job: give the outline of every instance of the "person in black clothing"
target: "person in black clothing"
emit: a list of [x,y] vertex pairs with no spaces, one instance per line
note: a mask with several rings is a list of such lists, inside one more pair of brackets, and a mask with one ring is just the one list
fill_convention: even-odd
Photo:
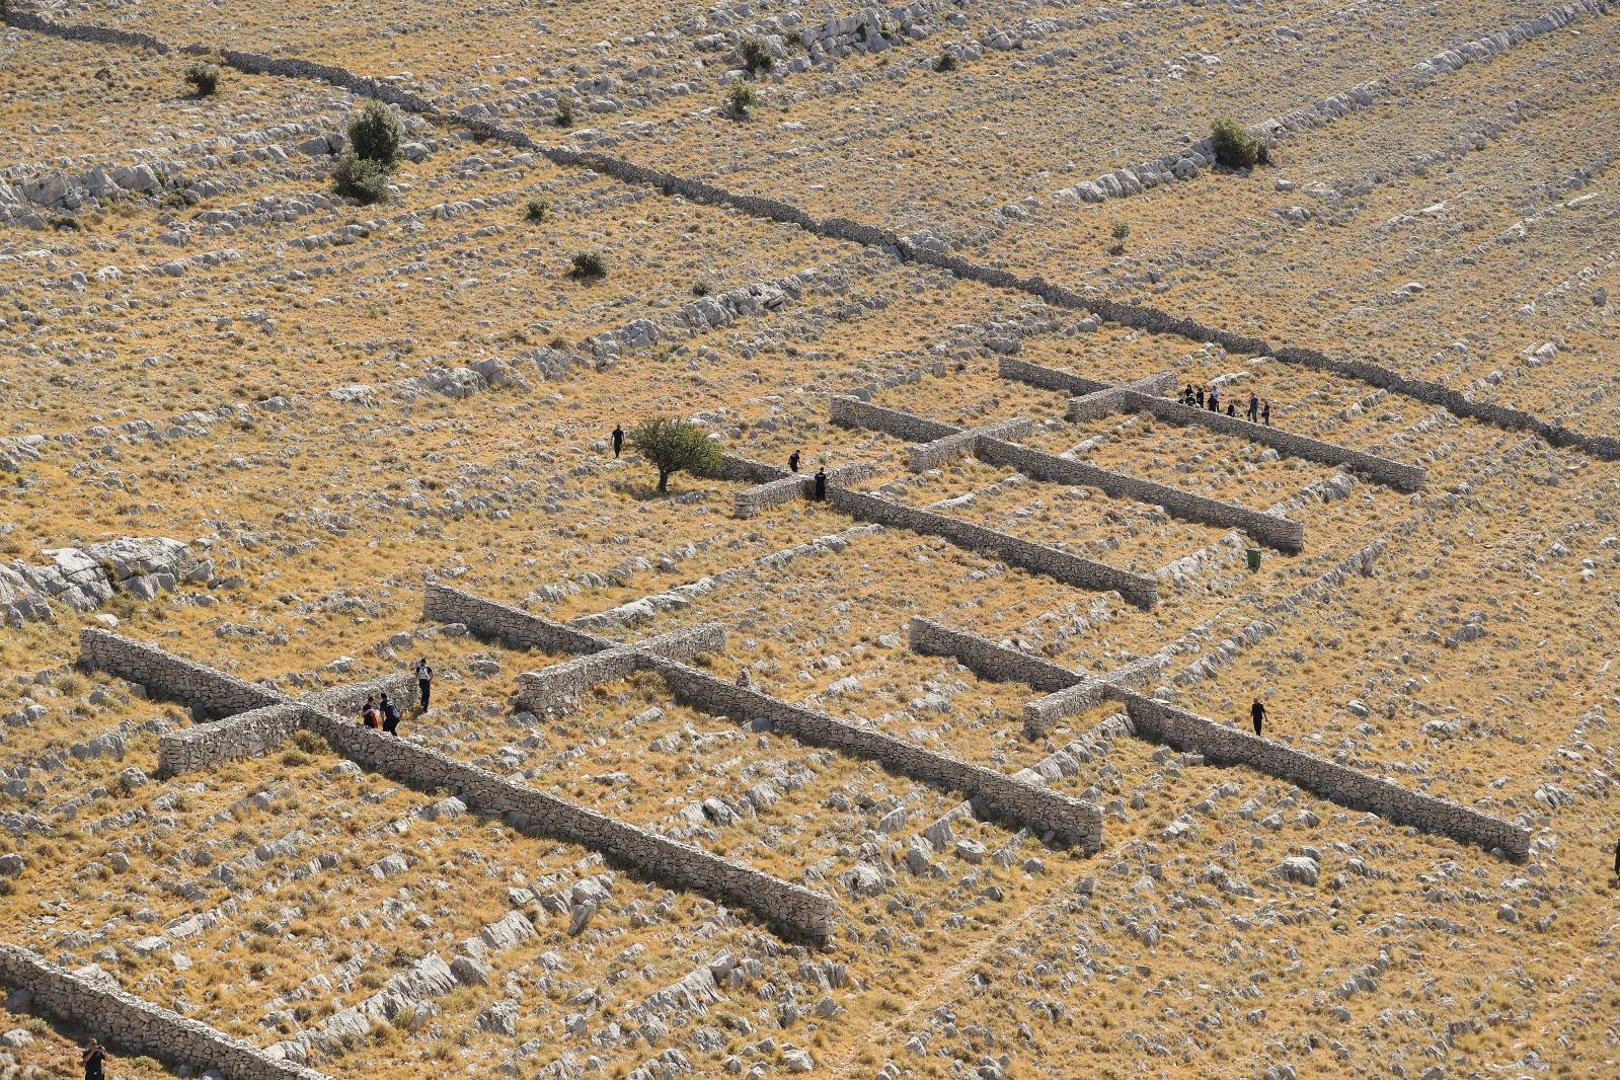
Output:
[[105,1051],[93,1037],[82,1052],[81,1059],[83,1064],[85,1080],[104,1080],[104,1069]]
[[614,455],[616,459],[620,457],[624,441],[624,433],[622,427],[616,424],[611,434]]
[[1257,421],[1259,413],[1259,400],[1255,394],[1251,393],[1248,405],[1248,420],[1252,423]]
[[791,472],[795,473],[799,472],[800,453],[797,449],[790,454],[788,461],[788,465]]
[[1190,406],[1194,399],[1194,391],[1191,384],[1187,384],[1184,390],[1181,398],[1182,404]]
[[817,501],[824,501],[826,494],[826,484],[827,480],[824,468],[819,468],[814,476],[814,499]]
[[1271,406],[1268,399],[1264,404],[1262,412],[1262,420],[1265,426],[1271,426]]
[[382,731],[397,736],[397,727],[400,721],[400,714],[397,706],[385,692],[381,697],[380,707],[383,715],[383,722]]
[[1226,407],[1226,415],[1229,417],[1235,417],[1235,403],[1229,402]]
[[1207,406],[1209,411],[1214,412],[1219,412],[1220,406],[1219,389],[1212,389],[1207,399]]
[[1205,404],[1205,390],[1203,386],[1198,386],[1196,394],[1196,401],[1197,407],[1202,408]]
[[1265,707],[1257,697],[1253,702],[1251,708],[1251,715],[1254,731],[1254,733],[1257,737],[1262,735],[1262,727],[1266,714]]
[[1615,848],[1615,864],[1614,868],[1616,877],[1620,879],[1620,840],[1617,840]]
[[419,687],[421,711],[425,713],[429,706],[431,688],[432,670],[423,656],[418,661],[414,669],[415,676]]

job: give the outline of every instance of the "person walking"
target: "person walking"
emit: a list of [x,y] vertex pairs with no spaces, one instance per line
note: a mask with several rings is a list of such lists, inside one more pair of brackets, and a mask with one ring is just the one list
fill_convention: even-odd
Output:
[[621,453],[624,441],[625,435],[621,426],[616,424],[611,434],[614,457],[618,459]]
[[1205,388],[1201,385],[1197,388],[1196,395],[1196,403],[1198,408],[1203,408],[1205,404]]
[[91,1037],[81,1055],[85,1080],[104,1080],[104,1070],[105,1052],[96,1039]]
[[433,671],[423,656],[415,665],[414,671],[420,694],[420,711],[425,713],[429,707]]
[[1254,698],[1251,708],[1251,717],[1255,736],[1261,736],[1263,723],[1266,716],[1266,709],[1259,699]]
[[1262,420],[1265,426],[1271,426],[1271,405],[1268,399],[1264,404],[1262,414]]
[[1250,423],[1257,422],[1259,414],[1259,398],[1253,393],[1251,393],[1248,404],[1247,417]]
[[1226,406],[1225,414],[1229,417],[1235,417],[1235,402],[1229,402]]
[[1617,840],[1615,847],[1614,869],[1616,878],[1620,880],[1620,840]]
[[1218,413],[1220,410],[1220,399],[1218,389],[1212,389],[1207,400],[1207,406],[1209,411]]
[[817,501],[824,501],[826,496],[826,487],[827,479],[824,467],[819,467],[814,476],[814,499]]
[[375,729],[380,726],[380,716],[374,696],[368,694],[361,715],[361,723],[368,728]]
[[397,706],[385,692],[381,696],[380,707],[383,718],[382,730],[386,733],[398,736],[397,728],[400,721],[400,714]]
[[791,472],[796,474],[799,470],[800,454],[799,450],[794,450],[790,455],[788,461],[788,465]]

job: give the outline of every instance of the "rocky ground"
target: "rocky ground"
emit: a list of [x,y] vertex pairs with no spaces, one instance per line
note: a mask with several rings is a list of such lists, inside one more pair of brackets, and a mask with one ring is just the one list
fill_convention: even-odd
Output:
[[[329,177],[362,93],[326,82],[224,67],[216,96],[190,97],[185,54],[0,26],[0,492],[0,938],[333,1076],[1267,1077],[1614,1076],[1620,1056],[1614,875],[1620,464],[1324,371],[1120,324],[749,212],[636,185],[468,129],[469,119],[886,228],[925,248],[1424,379],[1597,436],[1620,433],[1614,164],[1620,28],[1602,6],[1482,51],[1469,46],[1549,10],[1534,3],[1177,4],[643,5],[340,5],[11,0],[12,12],[339,66],[433,100],[439,115],[403,114],[407,144],[387,202],[364,207],[334,195]],[[473,813],[450,792],[406,790],[303,737],[267,756],[172,779],[157,775],[157,738],[195,718],[140,686],[73,668],[80,626],[103,626],[293,694],[397,671],[425,654],[440,673],[431,712],[406,714],[405,738],[835,897],[841,914],[826,945],[786,940],[742,912]],[[1009,774],[1026,768],[1104,812],[1103,849],[1089,856],[957,811],[960,795],[676,701],[654,674],[607,682],[540,716],[513,706],[516,676],[562,658],[507,649],[421,619],[426,577],[627,641],[718,620],[728,635],[706,670]],[[1134,739],[1107,701],[1029,739],[1021,708],[1038,693],[908,649],[905,624],[918,614],[1098,675],[1159,653],[1163,696],[1235,724],[1262,695],[1278,740],[1529,828],[1523,863],[1335,805],[1279,779]],[[736,518],[737,482],[680,475],[662,498],[644,461],[611,456],[606,432],[659,413],[694,419],[739,456],[871,467],[862,489],[1155,578],[1154,610],[801,500]],[[964,428],[1027,417],[1026,445],[1303,523],[1305,549],[1247,567],[1240,533],[964,458],[914,473],[902,439],[830,423],[829,397],[847,393]],[[999,377],[1006,356],[1120,384],[1158,374],[1272,402],[1276,427],[1427,468],[1417,494],[1227,436],[1125,413],[1071,423],[1065,394]],[[1220,115],[1256,125],[1347,94],[1328,121],[1278,135],[1269,167],[1209,169],[1096,199],[1083,183],[1194,147]],[[0,1020],[0,1076],[73,1076],[75,1038],[16,991]],[[608,275],[584,284],[566,273],[578,252],[602,252]],[[143,1079],[183,1068],[123,1055],[109,1073]],[[723,105],[738,77],[760,94],[746,121]],[[747,77],[745,40],[773,59]]]

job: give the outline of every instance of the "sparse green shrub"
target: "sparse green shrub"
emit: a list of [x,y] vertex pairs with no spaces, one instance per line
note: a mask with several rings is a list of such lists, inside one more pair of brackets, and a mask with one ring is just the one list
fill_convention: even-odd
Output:
[[1130,231],[1130,227],[1128,223],[1121,221],[1114,224],[1111,231],[1112,236],[1115,240],[1123,242],[1129,237]]
[[957,70],[960,65],[958,58],[953,53],[945,52],[934,62],[933,69],[939,73],[949,73]]
[[348,149],[340,155],[332,174],[334,188],[339,195],[356,199],[364,204],[383,202],[389,198],[388,185],[390,170],[378,162],[357,155]]
[[543,198],[532,198],[526,203],[525,219],[531,223],[541,223],[547,218],[549,211],[549,203]]
[[629,432],[630,444],[659,471],[657,490],[665,493],[669,477],[676,472],[687,471],[702,474],[715,471],[721,465],[719,452],[704,430],[691,422],[666,418],[655,418]]
[[292,741],[294,746],[300,751],[306,754],[318,754],[327,750],[327,745],[324,739],[317,733],[306,729],[297,731],[293,734]]
[[596,280],[606,276],[608,269],[607,263],[602,253],[592,251],[575,254],[572,259],[572,266],[569,276],[579,280]]
[[752,87],[739,78],[733,84],[728,93],[726,102],[732,116],[738,119],[744,119],[748,117],[749,111],[758,101],[758,95]]
[[712,285],[705,279],[700,279],[693,283],[691,290],[693,295],[699,297],[709,296],[713,289]]
[[560,98],[557,104],[554,118],[557,126],[565,129],[572,127],[576,119],[575,107],[569,98]]
[[196,62],[185,68],[184,79],[192,86],[195,96],[206,97],[213,95],[217,92],[220,70],[216,65],[204,62]]
[[1250,168],[1268,161],[1267,148],[1262,141],[1234,120],[1223,118],[1212,124],[1211,137],[1217,161],[1228,168]]
[[769,46],[762,38],[751,37],[743,40],[739,47],[739,53],[745,69],[752,75],[770,71],[774,63]]
[[396,168],[400,161],[400,149],[403,139],[403,132],[398,113],[393,107],[378,101],[370,101],[351,121],[348,128],[349,145],[354,155],[363,160],[376,163],[388,170]]

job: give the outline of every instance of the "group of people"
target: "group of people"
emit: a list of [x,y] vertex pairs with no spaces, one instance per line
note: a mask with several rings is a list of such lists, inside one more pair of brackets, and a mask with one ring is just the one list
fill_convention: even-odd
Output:
[[[825,501],[827,479],[824,467],[819,467],[814,475],[814,491],[813,498],[817,501]],[[788,467],[792,473],[797,474],[799,470],[801,455],[798,450],[794,450],[788,457]]]
[[[385,691],[378,695],[368,694],[361,712],[360,723],[368,728],[397,736],[401,717],[399,706]],[[419,714],[427,712],[430,703],[433,671],[423,656],[415,664],[413,670],[419,689]]]
[[[1181,400],[1183,405],[1196,408],[1206,408],[1212,412],[1223,412],[1223,399],[1218,386],[1207,389],[1202,386],[1195,387],[1189,384],[1182,391]],[[1271,426],[1271,404],[1269,400],[1263,401],[1252,392],[1248,398],[1246,414],[1249,422]],[[1224,414],[1230,417],[1237,417],[1237,402],[1225,401]]]

